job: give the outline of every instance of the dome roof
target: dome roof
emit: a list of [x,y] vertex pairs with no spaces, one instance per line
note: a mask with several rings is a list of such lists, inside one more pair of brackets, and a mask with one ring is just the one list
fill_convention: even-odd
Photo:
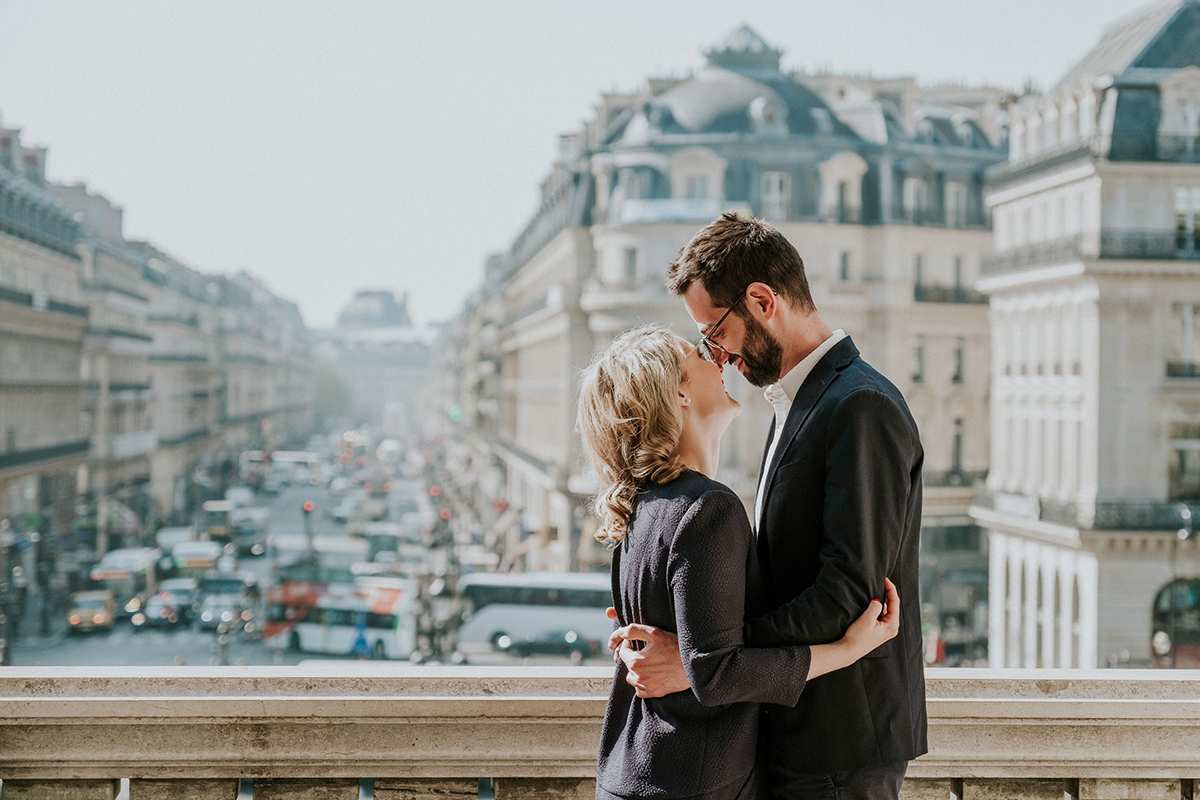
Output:
[[770,131],[777,135],[812,135],[818,133],[854,136],[851,130],[839,121],[820,97],[783,74],[749,76],[740,72],[710,65],[694,77],[677,85],[649,102],[648,111],[664,133],[764,133]]
[[857,138],[853,131],[838,119],[820,97],[779,70],[781,51],[773,48],[748,26],[742,25],[705,52],[709,64],[695,76],[676,85],[651,100],[629,118],[623,130],[614,134],[628,144],[643,144],[657,134],[718,133],[750,133],[769,137],[828,134]]

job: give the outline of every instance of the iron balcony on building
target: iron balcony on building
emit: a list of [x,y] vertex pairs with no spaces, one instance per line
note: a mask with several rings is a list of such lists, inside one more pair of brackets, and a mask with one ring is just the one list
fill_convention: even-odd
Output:
[[1027,245],[984,255],[981,260],[980,273],[985,276],[1007,273],[1026,268],[1057,265],[1089,258],[1098,259],[1157,260],[1200,261],[1200,247],[1194,237],[1172,231],[1107,229],[1100,232],[1099,237],[1089,235],[1087,244],[1082,234]]
[[[979,483],[976,492],[976,505],[1015,516],[1098,531],[1129,531],[1166,532],[1189,528],[1191,521],[1200,518],[1200,504],[1195,501],[1168,500],[1158,501],[1103,501],[1082,508],[1075,502],[1028,495],[1017,495],[993,491]],[[1085,521],[1087,514],[1081,515],[1081,511],[1092,512],[1090,522]]]
[[988,296],[982,293],[960,285],[949,286],[936,284],[916,283],[914,287],[914,300],[918,302],[953,303],[988,304]]

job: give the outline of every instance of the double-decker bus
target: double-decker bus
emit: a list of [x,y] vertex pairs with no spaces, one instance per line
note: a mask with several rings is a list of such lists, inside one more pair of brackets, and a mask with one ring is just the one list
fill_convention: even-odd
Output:
[[1151,650],[1154,667],[1200,669],[1200,578],[1182,578],[1175,580],[1159,590],[1152,605],[1151,618],[1152,625]]
[[304,652],[349,655],[379,659],[407,659],[415,650],[418,607],[416,581],[404,578],[355,575],[346,569],[297,566],[281,570],[281,582],[268,591],[268,613],[263,632],[263,643],[280,649],[287,648]]
[[462,606],[462,623],[457,632],[458,647],[465,654],[493,651],[524,655],[540,652],[565,654],[578,661],[585,657],[600,655],[614,627],[604,610],[612,605],[610,576],[606,574],[531,572],[527,573],[472,573],[459,580],[458,591]]

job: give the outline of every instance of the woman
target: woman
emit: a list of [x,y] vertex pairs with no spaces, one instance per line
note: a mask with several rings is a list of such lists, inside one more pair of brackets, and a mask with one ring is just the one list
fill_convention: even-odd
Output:
[[596,538],[614,546],[611,581],[619,625],[637,622],[676,632],[691,690],[655,699],[641,699],[626,682],[624,664],[618,666],[605,719],[598,765],[597,799],[652,797],[697,800],[752,800],[760,792],[755,762],[759,702],[795,705],[808,679],[847,666],[897,634],[899,614],[894,587],[888,582],[888,610],[876,599],[838,642],[822,645],[748,649],[741,640],[744,617],[764,613],[748,519],[736,494],[710,477],[716,473],[721,435],[741,408],[724,390],[721,367],[702,358],[695,347],[663,328],[647,327],[625,333],[583,373],[579,420],[584,443],[602,484],[595,507],[603,523]]

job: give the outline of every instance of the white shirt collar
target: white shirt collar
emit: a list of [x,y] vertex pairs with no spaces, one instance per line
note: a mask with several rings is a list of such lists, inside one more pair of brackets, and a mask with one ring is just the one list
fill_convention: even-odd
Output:
[[[785,375],[778,382],[767,387],[763,394],[767,400],[777,407],[782,404],[784,397],[789,408],[797,393],[812,370],[828,351],[847,336],[842,329],[838,329]],[[779,397],[782,391],[783,398]]]

